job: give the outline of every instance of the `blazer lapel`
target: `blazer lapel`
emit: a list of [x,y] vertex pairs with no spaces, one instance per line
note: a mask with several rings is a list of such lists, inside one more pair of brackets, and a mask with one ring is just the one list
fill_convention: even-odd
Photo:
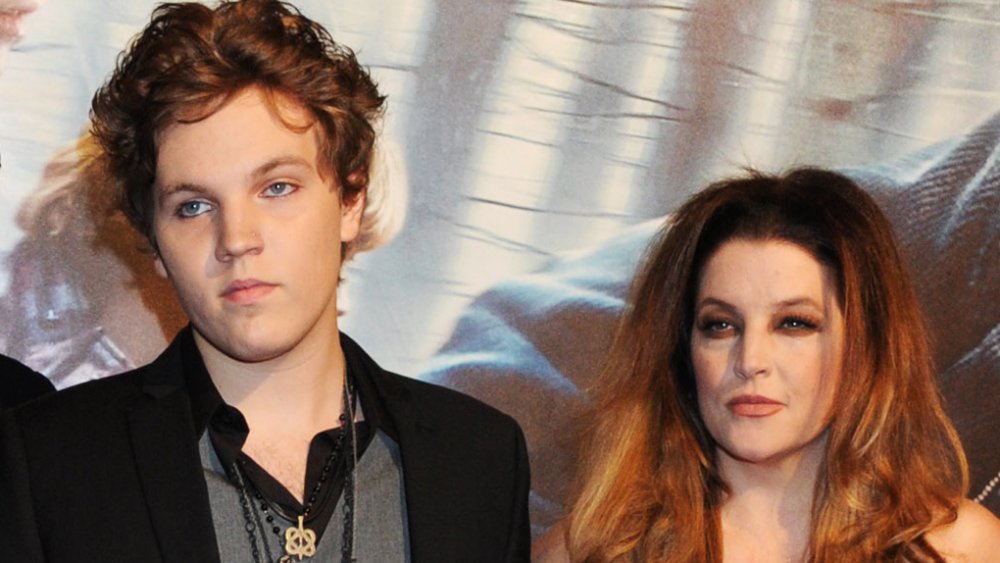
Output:
[[179,354],[171,356],[169,350],[150,366],[144,387],[147,396],[128,412],[129,426],[136,466],[151,520],[165,563],[218,562],[219,558],[207,490],[201,468],[190,404],[183,383]]
[[451,555],[459,551],[461,542],[454,519],[449,517],[446,503],[455,484],[447,470],[452,456],[442,448],[433,414],[428,412],[414,398],[410,389],[399,383],[402,377],[385,371],[348,337],[342,334],[341,343],[346,353],[357,359],[356,368],[365,370],[372,387],[371,391],[378,395],[396,431],[401,456],[408,526],[411,562],[418,563],[457,560]]
[[437,430],[427,416],[422,416],[420,405],[415,404],[409,391],[395,384],[387,374],[378,369],[370,372],[378,392],[382,397],[386,409],[393,420],[398,436],[405,493],[411,560],[416,563],[442,560],[442,556],[453,552],[455,523],[447,517],[448,512],[441,504],[443,499],[449,498],[449,487],[455,483],[449,482],[446,472],[441,471],[443,463],[447,463],[447,452],[439,452],[439,441],[435,439]]
[[448,496],[440,483],[439,456],[435,454],[436,443],[434,439],[435,429],[414,416],[413,409],[408,400],[398,397],[394,400],[387,400],[386,405],[394,417],[398,434],[405,492],[410,549],[413,562],[434,561],[440,554],[449,552],[447,539],[454,534],[453,523],[442,517],[445,513],[440,505],[440,500]]

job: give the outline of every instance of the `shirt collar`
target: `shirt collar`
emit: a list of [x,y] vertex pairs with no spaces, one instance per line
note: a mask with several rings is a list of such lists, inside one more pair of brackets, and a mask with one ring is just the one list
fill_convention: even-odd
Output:
[[[246,429],[246,423],[239,411],[233,407],[226,405],[208,372],[193,337],[193,330],[189,325],[177,336],[188,392],[190,397],[195,433],[199,437],[203,434],[210,420],[217,416],[223,417],[222,423]],[[365,418],[373,430],[380,429],[393,439],[398,441],[398,435],[391,416],[386,410],[383,398],[379,395],[374,379],[377,375],[375,370],[382,370],[374,362],[370,360],[360,347],[348,338],[342,336],[341,341],[348,377],[355,387]]]

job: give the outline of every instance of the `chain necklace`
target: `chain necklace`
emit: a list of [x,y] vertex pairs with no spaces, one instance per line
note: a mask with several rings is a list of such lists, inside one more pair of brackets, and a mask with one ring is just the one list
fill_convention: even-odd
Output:
[[[271,505],[256,486],[250,483],[266,522],[278,539],[285,552],[279,559],[279,563],[289,563],[296,557],[299,561],[316,553],[316,534],[314,530],[305,527],[305,521],[309,517],[321,489],[328,478],[348,436],[352,454],[347,460],[343,487],[344,501],[343,505],[344,521],[342,548],[342,563],[355,563],[353,544],[356,527],[354,515],[354,496],[356,484],[354,469],[357,464],[357,441],[354,403],[356,395],[349,386],[349,380],[345,377],[343,404],[346,411],[340,414],[341,431],[325,463],[321,474],[300,515],[290,516],[277,505]],[[261,541],[266,554],[270,553],[265,526],[259,514],[252,509],[245,471],[245,460],[232,462],[231,472],[239,490],[241,507],[254,563],[262,563],[261,553],[257,538],[257,530],[261,529]],[[283,537],[269,509],[294,525],[285,528]]]

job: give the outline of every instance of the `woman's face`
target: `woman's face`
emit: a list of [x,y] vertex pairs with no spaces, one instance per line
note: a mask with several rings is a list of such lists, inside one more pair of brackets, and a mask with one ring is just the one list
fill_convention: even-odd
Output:
[[844,321],[838,301],[834,273],[798,245],[778,240],[755,240],[735,239],[721,245],[704,265],[697,292],[691,348],[700,411],[707,428],[719,446],[720,461],[732,460],[760,464],[771,464],[806,456],[820,460],[834,395],[839,381],[844,337]]

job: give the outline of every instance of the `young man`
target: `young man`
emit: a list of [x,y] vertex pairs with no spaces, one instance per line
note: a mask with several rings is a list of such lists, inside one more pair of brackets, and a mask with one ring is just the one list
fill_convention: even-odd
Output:
[[169,279],[192,323],[154,363],[123,375],[74,387],[11,413],[2,421],[0,475],[0,554],[17,561],[362,561],[527,561],[529,545],[527,510],[528,472],[524,438],[514,420],[466,396],[383,371],[355,343],[338,331],[337,289],[341,265],[366,230],[365,193],[375,128],[384,100],[350,51],[335,44],[320,26],[275,0],[244,0],[210,8],[197,4],[164,4],[93,100],[92,121],[101,161],[121,189],[123,212],[149,239],[159,271]]

